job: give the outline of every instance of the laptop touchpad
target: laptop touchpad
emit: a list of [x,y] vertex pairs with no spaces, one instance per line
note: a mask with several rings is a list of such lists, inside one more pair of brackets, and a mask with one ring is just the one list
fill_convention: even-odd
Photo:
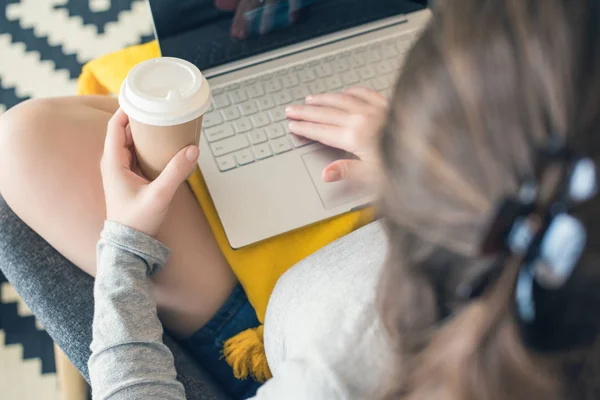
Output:
[[360,185],[354,182],[342,181],[338,182],[328,183],[323,180],[323,169],[332,162],[337,160],[350,158],[346,152],[337,149],[329,148],[325,148],[310,153],[304,154],[302,158],[306,168],[320,197],[325,208],[327,209],[336,207],[348,202],[356,200],[367,195],[366,190]]

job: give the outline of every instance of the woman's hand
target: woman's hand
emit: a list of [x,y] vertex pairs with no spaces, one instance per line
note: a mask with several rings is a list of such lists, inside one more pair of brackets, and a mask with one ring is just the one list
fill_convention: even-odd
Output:
[[359,160],[337,160],[326,167],[323,172],[323,179],[327,182],[352,179],[367,183],[371,182],[379,167],[378,153],[376,147],[378,134],[385,122],[388,105],[387,99],[375,91],[360,87],[354,87],[340,94],[334,93],[316,95],[307,97],[305,105],[294,105],[286,108],[287,116],[294,121],[289,122],[290,132],[354,154]]
[[158,178],[151,183],[141,175],[134,150],[132,138],[128,123],[128,117],[120,108],[108,123],[104,152],[101,163],[101,169],[106,205],[107,219],[129,227],[151,236],[156,235],[166,216],[170,204],[177,190],[195,168],[199,153],[198,146],[188,146],[176,154]]

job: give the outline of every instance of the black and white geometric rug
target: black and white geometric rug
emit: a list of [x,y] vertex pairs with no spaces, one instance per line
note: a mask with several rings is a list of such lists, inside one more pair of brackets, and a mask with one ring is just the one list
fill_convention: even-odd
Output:
[[[153,30],[149,6],[145,0],[0,0],[0,113],[29,98],[71,95],[75,94],[77,78],[84,63],[101,55],[132,45],[153,39]],[[56,382],[52,341],[0,273],[0,399],[5,400],[59,400]]]

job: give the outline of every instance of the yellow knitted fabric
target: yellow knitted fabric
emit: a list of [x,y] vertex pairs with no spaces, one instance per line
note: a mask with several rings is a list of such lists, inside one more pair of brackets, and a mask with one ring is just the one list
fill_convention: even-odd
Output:
[[[372,221],[374,215],[371,208],[351,213],[279,236],[245,248],[233,250],[229,245],[201,173],[198,169],[189,180],[189,184],[206,216],[220,248],[246,292],[249,300],[256,311],[259,321],[263,322],[268,301],[275,284],[281,275],[296,263],[331,242]],[[78,83],[78,91],[79,95],[98,94],[116,94],[130,69],[138,63],[147,59],[161,56],[157,42],[153,41],[143,45],[135,46],[113,53],[87,63],[84,67]],[[261,381],[268,379],[270,375],[262,344],[262,326],[258,329],[244,332],[228,341],[224,349],[224,357],[233,368],[237,378],[243,379],[250,375]]]

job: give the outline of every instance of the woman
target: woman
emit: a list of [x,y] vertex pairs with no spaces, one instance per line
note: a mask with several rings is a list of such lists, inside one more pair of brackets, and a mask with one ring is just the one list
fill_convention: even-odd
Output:
[[[358,171],[381,164],[382,209],[387,227],[387,239],[376,223],[341,240],[293,268],[281,279],[270,302],[265,325],[265,346],[274,377],[258,391],[257,398],[270,398],[509,399],[598,399],[598,381],[599,273],[594,262],[600,249],[595,240],[598,207],[596,174],[600,153],[597,133],[600,129],[600,80],[593,74],[600,70],[599,6],[596,0],[506,0],[462,0],[439,5],[436,15],[408,58],[376,153],[366,151],[366,164],[352,164]],[[125,386],[119,377],[94,367],[112,353],[111,366],[124,355],[106,339],[107,324],[95,319],[95,354],[90,363],[92,375],[101,382],[94,388],[121,398],[133,398],[151,393],[166,393],[173,398],[184,398],[167,351],[159,341],[157,320],[152,321],[154,336],[132,329],[131,334],[145,354],[132,345],[126,358],[133,368],[148,355],[156,358],[155,371],[125,369],[146,384]],[[110,281],[132,275],[138,297],[151,306],[145,271],[164,261],[165,249],[152,238],[110,222],[100,243],[97,289],[99,307],[115,299],[116,285]],[[370,134],[335,127],[334,121],[367,121],[376,114],[371,92],[355,91],[342,97],[321,96],[311,105],[290,110],[293,132],[330,144],[365,150]],[[109,130],[103,168],[104,176],[112,176],[127,163],[126,117],[117,112]],[[384,321],[393,342],[383,333],[373,299],[387,240],[391,250],[379,286]],[[183,197],[175,188],[186,172],[183,152],[177,162],[183,171],[153,192]],[[122,224],[133,223],[109,208],[112,201],[121,204],[117,189],[105,179],[108,214]],[[154,249],[154,258],[134,247],[137,258],[122,243],[131,238]],[[149,208],[146,217],[152,216],[151,229],[159,225],[162,214]],[[110,253],[137,260],[130,263],[111,263]],[[113,307],[112,319],[134,304],[128,301],[125,308]],[[349,101],[362,101],[359,108],[349,107]],[[571,234],[557,243],[558,232]],[[132,266],[126,274],[118,265]],[[139,230],[149,219],[140,218]],[[0,185],[5,195],[4,173]],[[339,118],[343,112],[356,117]],[[169,273],[171,262],[160,274]],[[138,310],[148,314],[152,306]]]

